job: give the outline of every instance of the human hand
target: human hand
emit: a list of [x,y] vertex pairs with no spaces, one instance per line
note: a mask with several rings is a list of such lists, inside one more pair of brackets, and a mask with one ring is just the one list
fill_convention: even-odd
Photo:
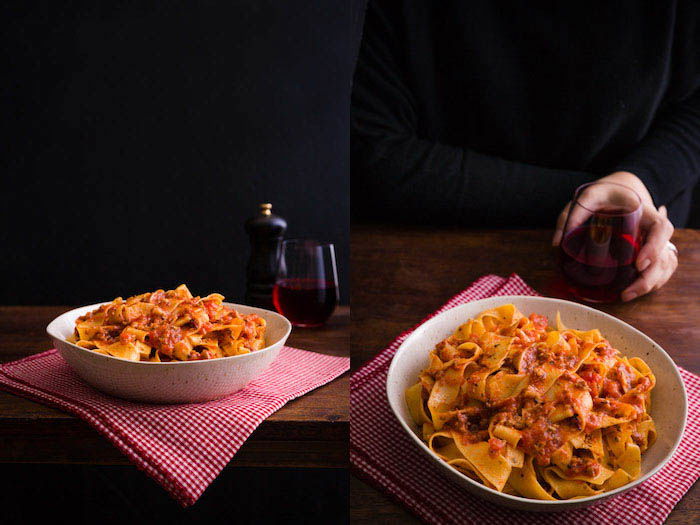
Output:
[[[642,206],[641,229],[646,234],[644,244],[640,250],[635,262],[640,275],[631,285],[622,292],[621,297],[623,301],[628,301],[657,289],[664,285],[674,273],[678,264],[677,252],[669,247],[669,242],[674,230],[673,226],[668,219],[666,207],[662,206],[657,210],[647,189],[639,178],[630,172],[617,172],[600,179],[598,182],[611,182],[623,185],[633,189],[641,198]],[[571,203],[568,203],[558,217],[552,244],[556,247],[561,241],[563,231]],[[611,192],[610,187],[601,186],[589,189],[597,194],[586,196],[598,202],[614,202],[615,197]]]

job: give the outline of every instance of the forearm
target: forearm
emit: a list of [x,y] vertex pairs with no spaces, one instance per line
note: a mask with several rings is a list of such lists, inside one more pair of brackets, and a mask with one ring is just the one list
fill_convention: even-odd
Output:
[[356,195],[361,194],[362,199],[376,216],[412,222],[447,223],[468,225],[515,226],[522,224],[549,224],[568,200],[577,186],[595,179],[593,174],[574,171],[550,169],[506,160],[465,149],[441,144],[408,136],[381,139],[364,137],[356,132],[353,136],[353,177]]
[[625,171],[633,173],[642,181],[651,194],[657,207],[668,203],[681,193],[691,189],[698,181],[700,174],[700,93],[697,93],[687,100],[669,109],[659,116],[644,139],[628,154],[626,158],[616,165],[616,171]]

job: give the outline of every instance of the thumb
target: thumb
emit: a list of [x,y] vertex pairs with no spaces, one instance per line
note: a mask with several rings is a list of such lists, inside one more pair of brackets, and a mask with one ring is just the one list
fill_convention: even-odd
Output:
[[571,203],[569,201],[564,208],[557,219],[555,230],[552,240],[552,246],[557,246],[560,244],[563,233],[563,231]]

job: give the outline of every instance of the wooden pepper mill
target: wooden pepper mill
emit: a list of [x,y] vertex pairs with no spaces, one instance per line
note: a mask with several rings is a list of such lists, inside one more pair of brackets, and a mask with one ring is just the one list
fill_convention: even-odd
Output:
[[272,292],[277,277],[279,256],[283,237],[287,227],[287,222],[282,218],[272,213],[272,204],[263,202],[260,206],[260,212],[246,221],[245,228],[250,240],[251,250],[247,266],[247,278],[245,300],[246,304],[268,309],[273,309]]

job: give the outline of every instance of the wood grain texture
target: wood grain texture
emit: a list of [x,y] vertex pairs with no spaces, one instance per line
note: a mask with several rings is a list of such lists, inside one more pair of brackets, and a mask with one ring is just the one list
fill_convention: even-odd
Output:
[[[232,462],[232,466],[260,466],[346,468],[347,463],[347,443],[349,426],[348,388],[349,380],[345,375],[287,404],[262,423],[240,450]],[[80,419],[63,412],[5,392],[0,393],[0,462],[119,464],[128,463],[124,456],[110,443]],[[52,319],[71,308],[56,306],[1,306],[0,311],[0,362],[7,362],[49,349],[52,345],[44,329]],[[350,316],[348,307],[339,307],[327,325],[321,328],[309,329],[294,328],[288,342],[290,346],[332,355],[345,356],[349,354]]]
[[[545,230],[491,231],[364,225],[353,225],[351,236],[352,331],[363,335],[351,342],[353,369],[357,368],[385,347],[400,333],[414,325],[480,276],[491,273],[506,276],[516,272],[543,295],[570,299],[557,270],[550,241],[552,232]],[[641,330],[664,347],[678,365],[700,374],[700,230],[678,230],[672,238],[680,253],[680,264],[676,273],[662,289],[630,303],[597,306],[602,310],[619,318]],[[351,485],[350,516],[353,523],[369,523],[377,516],[387,523],[417,521],[405,509],[359,479],[354,479]],[[667,524],[700,523],[700,486],[696,483],[669,516]]]

